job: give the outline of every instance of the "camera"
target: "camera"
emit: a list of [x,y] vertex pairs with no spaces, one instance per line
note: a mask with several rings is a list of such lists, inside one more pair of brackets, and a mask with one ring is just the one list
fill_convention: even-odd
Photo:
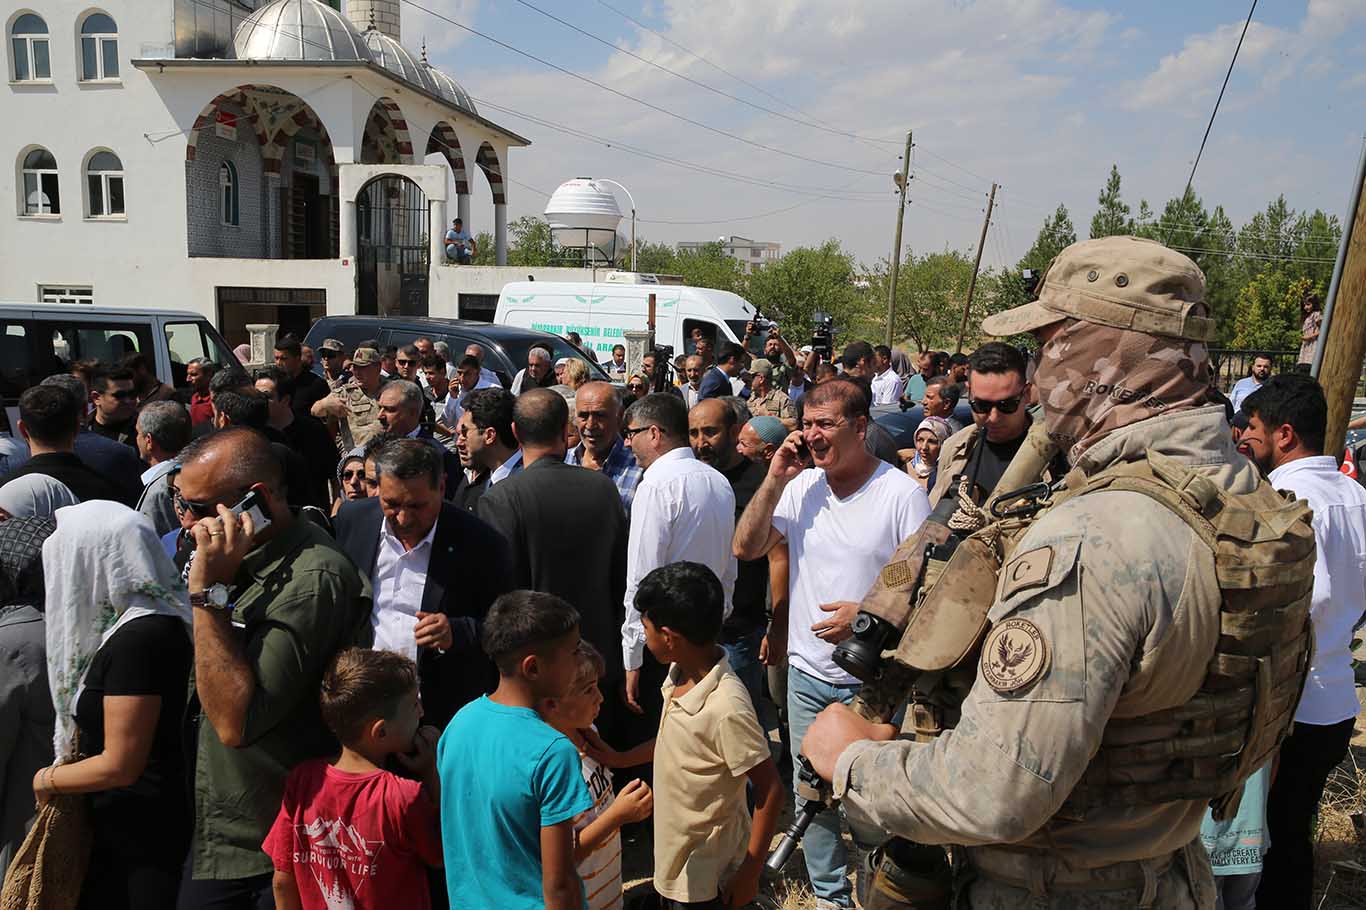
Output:
[[747,352],[753,357],[762,357],[764,353],[764,345],[771,332],[777,325],[774,321],[765,317],[756,310],[755,316],[746,323],[746,332],[748,343],[746,347]]
[[1020,276],[1021,283],[1026,295],[1032,300],[1037,298],[1039,284],[1040,284],[1044,274],[1044,270],[1040,269],[1028,269],[1021,269]]
[[834,326],[833,317],[821,311],[817,311],[813,317],[814,325],[810,345],[813,351],[822,360],[832,360],[833,350]]

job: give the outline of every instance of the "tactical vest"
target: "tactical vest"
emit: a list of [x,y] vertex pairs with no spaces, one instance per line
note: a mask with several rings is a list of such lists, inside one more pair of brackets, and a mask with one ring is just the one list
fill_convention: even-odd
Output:
[[[1290,729],[1309,666],[1313,639],[1309,615],[1315,559],[1315,541],[1307,504],[1282,496],[1264,481],[1248,494],[1233,494],[1167,456],[1150,452],[1145,460],[1116,465],[1088,478],[1075,471],[1052,493],[1049,510],[1073,498],[1109,489],[1143,494],[1181,518],[1212,551],[1220,590],[1220,635],[1199,690],[1186,704],[1138,717],[1109,719],[1099,749],[1058,815],[1076,818],[1093,808],[1149,805],[1188,800],[1211,800],[1218,819],[1235,810],[1243,781],[1271,758]],[[956,725],[961,705],[974,681],[997,576],[1032,520],[1001,520],[968,536],[943,566],[928,566],[921,599],[896,649],[896,663],[881,685],[866,687],[868,706],[879,712],[898,676],[913,690],[906,724],[922,739]],[[953,632],[945,632],[944,616],[953,616]],[[932,573],[949,582],[934,585]]]

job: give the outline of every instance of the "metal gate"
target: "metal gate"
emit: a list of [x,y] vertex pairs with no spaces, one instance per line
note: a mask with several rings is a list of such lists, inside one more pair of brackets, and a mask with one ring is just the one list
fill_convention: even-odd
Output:
[[428,290],[430,259],[428,201],[419,187],[409,179],[395,174],[373,179],[362,188],[357,198],[358,277],[359,281],[358,314],[388,316],[395,315],[428,316]]

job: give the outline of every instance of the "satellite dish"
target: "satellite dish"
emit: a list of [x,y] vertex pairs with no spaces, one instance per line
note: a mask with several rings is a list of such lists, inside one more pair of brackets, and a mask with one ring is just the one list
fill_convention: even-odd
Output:
[[614,261],[618,227],[622,218],[622,213],[614,195],[608,188],[589,177],[578,177],[562,183],[551,196],[544,211],[544,216],[549,224],[554,241],[564,249],[584,249],[586,262],[601,261],[609,262]]

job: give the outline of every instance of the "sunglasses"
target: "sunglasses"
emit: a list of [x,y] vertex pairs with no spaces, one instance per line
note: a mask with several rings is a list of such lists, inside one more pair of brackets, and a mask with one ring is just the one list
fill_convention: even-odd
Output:
[[1005,415],[1013,414],[1019,407],[1022,401],[1023,395],[1018,395],[997,401],[983,399],[969,398],[969,405],[973,413],[987,415],[994,409]]
[[320,356],[326,359],[336,357],[341,355],[341,352],[328,349],[323,349],[318,352]]
[[653,425],[648,425],[640,427],[623,429],[622,434],[625,439],[631,439],[637,434],[652,429]]
[[405,366],[412,365],[416,363],[416,361],[409,359],[398,359],[395,361],[398,366]]
[[641,391],[647,388],[644,384],[637,383],[629,384],[628,388],[633,391]]
[[137,394],[135,390],[118,390],[116,391],[101,393],[121,401],[126,400],[131,400],[136,398]]
[[187,512],[199,518],[213,517],[217,515],[217,506],[230,504],[239,501],[245,494],[245,490],[227,496],[205,501],[196,501],[185,498],[178,489],[174,492],[173,501],[175,509],[179,512]]
[[364,479],[365,476],[363,468],[354,469],[343,471],[341,476],[343,481],[350,481],[358,479]]

